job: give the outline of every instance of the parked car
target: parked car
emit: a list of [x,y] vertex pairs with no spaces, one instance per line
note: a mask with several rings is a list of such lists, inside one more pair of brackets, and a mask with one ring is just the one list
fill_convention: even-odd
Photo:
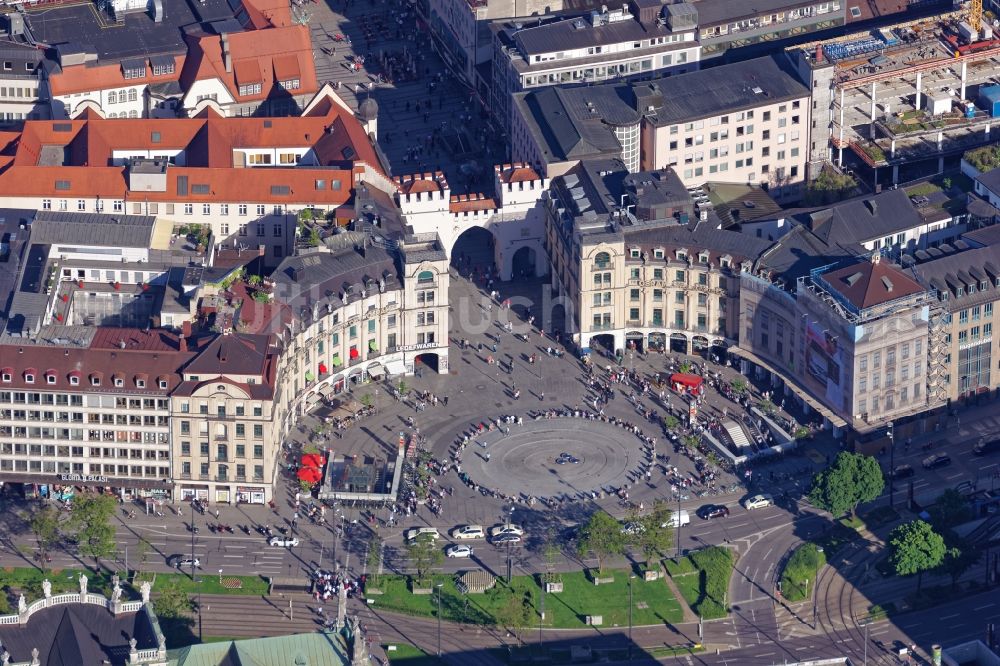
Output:
[[192,565],[196,568],[200,568],[200,560],[196,558],[185,557],[177,556],[172,565],[178,569],[190,569]]
[[496,537],[506,535],[523,536],[524,532],[523,528],[515,524],[507,523],[509,524],[498,525],[491,528],[489,532],[491,537]]
[[1000,437],[999,437],[988,440],[982,437],[973,447],[973,455],[980,456],[1000,452]]
[[635,522],[629,522],[622,525],[621,532],[622,534],[631,536],[641,534],[645,531],[645,527],[641,523]]
[[465,525],[456,527],[450,532],[450,536],[454,539],[460,540],[465,539],[485,538],[485,532],[483,527],[479,525]]
[[503,535],[496,536],[492,538],[492,543],[496,545],[513,544],[519,543],[521,541],[521,537],[517,535],[513,534],[501,534]]
[[896,466],[889,472],[889,476],[894,480],[899,480],[911,477],[915,474],[915,471],[910,464],[902,464]]
[[415,541],[417,538],[425,536],[432,540],[436,540],[440,538],[440,535],[436,527],[418,527],[406,530],[403,537],[408,541]]
[[941,468],[950,465],[952,461],[950,457],[947,453],[936,453],[929,456],[922,461],[923,467],[929,470]]
[[728,517],[730,513],[729,509],[721,505],[709,504],[701,507],[697,510],[697,514],[701,519],[706,520],[717,518]]
[[448,547],[445,552],[448,558],[468,558],[472,556],[473,552],[473,548],[467,545],[461,544],[456,544]]
[[746,510],[750,510],[767,507],[773,505],[773,499],[771,495],[767,494],[758,494],[745,498],[743,501],[743,505]]
[[566,452],[562,452],[556,460],[555,462],[560,465],[565,464],[578,464],[581,462],[580,459]]
[[277,547],[296,547],[299,545],[299,541],[297,537],[288,537],[276,536],[270,538],[268,541],[269,545]]
[[665,523],[661,524],[661,527],[673,527],[675,528],[690,525],[690,513],[686,510],[682,510],[680,511],[672,511],[670,517]]

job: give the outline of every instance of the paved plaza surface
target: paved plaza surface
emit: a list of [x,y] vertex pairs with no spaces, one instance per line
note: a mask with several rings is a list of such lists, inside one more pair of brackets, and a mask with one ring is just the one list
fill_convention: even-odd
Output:
[[[476,454],[485,450],[472,439],[464,450],[460,468],[474,483],[463,483],[455,466],[432,476],[438,486],[452,489],[436,513],[421,503],[409,514],[397,511],[392,526],[388,507],[337,506],[328,510],[325,523],[299,522],[293,529],[294,499],[293,471],[284,476],[278,506],[223,506],[195,516],[187,504],[164,507],[163,515],[145,514],[143,506],[125,507],[117,519],[120,562],[136,555],[139,538],[153,545],[144,569],[167,571],[167,557],[195,553],[204,572],[307,578],[316,567],[339,567],[361,576],[370,535],[376,529],[385,541],[385,570],[409,571],[402,544],[404,529],[432,524],[444,532],[459,524],[493,525],[510,515],[528,531],[525,540],[512,552],[515,574],[544,571],[543,547],[554,537],[564,552],[559,568],[573,571],[596,562],[579,556],[564,535],[599,508],[623,519],[630,510],[617,495],[586,493],[627,484],[632,507],[662,499],[692,512],[692,524],[681,528],[677,545],[683,550],[721,543],[739,555],[728,598],[733,613],[728,619],[706,623],[704,642],[723,651],[691,657],[698,662],[764,664],[816,655],[846,654],[863,661],[864,630],[860,623],[871,604],[900,600],[913,589],[911,579],[871,580],[869,572],[884,546],[885,534],[869,535],[823,570],[820,578],[818,619],[809,604],[784,605],[774,592],[783,560],[798,543],[829,527],[830,520],[800,500],[815,472],[839,449],[823,432],[805,444],[802,455],[755,465],[751,484],[719,468],[718,494],[698,498],[699,486],[683,489],[663,470],[676,467],[681,478],[696,472],[693,456],[676,449],[638,410],[666,411],[657,396],[638,396],[630,384],[613,384],[613,398],[603,406],[605,415],[639,427],[645,435],[658,437],[657,454],[668,459],[654,466],[651,479],[636,479],[634,472],[648,458],[641,439],[623,428],[574,417],[533,420],[536,413],[585,411],[593,396],[586,367],[569,354],[558,357],[544,353],[548,347],[563,347],[517,317],[527,309],[499,310],[482,285],[455,276],[451,298],[454,325],[448,376],[418,366],[418,375],[406,378],[407,395],[396,401],[388,383],[364,385],[341,397],[346,409],[371,393],[377,413],[346,430],[317,438],[313,430],[330,411],[324,406],[305,417],[289,443],[288,462],[303,445],[317,445],[339,454],[394,452],[401,432],[419,432],[435,460],[449,462],[469,431],[507,414],[523,417],[523,425],[506,424],[487,438],[488,463]],[[1000,415],[993,405],[964,410],[944,432],[915,438],[911,450],[898,452],[896,463],[913,463],[915,493],[939,490],[969,479],[985,487],[995,483],[996,461],[973,459],[966,452],[981,434],[1000,428]],[[875,646],[898,640],[917,642],[925,652],[946,627],[948,641],[980,631],[962,620],[964,612],[985,620],[1000,613],[1000,606],[986,593],[965,595],[940,613],[941,622],[920,623],[928,612],[907,614],[869,628],[873,663],[896,663],[894,656]],[[203,600],[204,635],[233,635],[248,612],[270,619],[243,630],[252,634],[316,626],[315,606],[304,595],[261,599],[234,598]],[[375,606],[352,606],[381,640],[406,640],[433,651],[436,628],[433,620],[403,617],[378,610]],[[446,630],[445,648],[454,664],[495,663],[485,649],[512,642],[511,637],[478,627]],[[26,522],[30,506],[15,503],[0,514],[3,534],[0,564],[29,567],[34,538]],[[735,368],[669,354],[637,355],[625,364],[645,377],[689,361],[727,381],[741,377]],[[633,636],[640,647],[683,644],[697,640],[697,626],[683,625],[639,628]],[[446,559],[443,572],[476,566],[503,576],[508,551],[477,543],[473,563]],[[543,633],[547,641],[624,641],[619,628]],[[537,280],[499,285],[500,298],[542,303],[543,283]],[[297,548],[272,548],[253,529],[262,524],[294,531],[301,541]],[[925,471],[918,465],[927,445],[954,452],[955,464],[942,470]],[[747,512],[737,504],[746,493],[759,491],[788,496],[779,506]],[[693,516],[698,507],[709,502],[729,506],[732,516],[705,522]],[[709,415],[735,409],[735,404],[710,389],[702,410]],[[572,496],[553,508],[528,502],[528,496],[542,497],[544,489]],[[85,565],[71,550],[53,552],[54,568]],[[528,331],[526,341],[503,331],[507,319]],[[211,533],[206,524],[219,522],[236,527],[235,534]],[[982,563],[968,572],[969,579],[983,579]],[[506,360],[503,369],[487,362],[490,355]],[[563,452],[580,461],[556,463]],[[601,358],[598,371],[605,375],[610,361]],[[755,395],[772,387],[753,383]],[[123,515],[130,508],[139,512],[134,520]],[[287,617],[287,599],[293,600],[292,618]],[[902,505],[903,494],[897,486],[896,506]],[[628,566],[625,558],[608,565]],[[426,395],[438,396],[437,407]]]
[[[337,92],[355,111],[362,99],[371,96],[379,105],[379,145],[394,176],[438,170],[444,171],[454,194],[492,190],[493,166],[505,161],[506,149],[502,136],[488,127],[486,114],[470,89],[451,74],[432,46],[429,30],[418,20],[415,5],[407,0],[375,0],[368,2],[321,0],[306,6],[312,38],[314,59],[319,80],[339,85]],[[356,70],[350,66],[359,58],[364,60]]]
[[577,418],[536,418],[530,417],[521,425],[505,425],[506,431],[498,431],[475,437],[464,459],[463,469],[475,483],[516,497],[540,499],[567,496],[580,498],[627,485],[641,475],[640,465],[648,459],[637,434],[607,423]]

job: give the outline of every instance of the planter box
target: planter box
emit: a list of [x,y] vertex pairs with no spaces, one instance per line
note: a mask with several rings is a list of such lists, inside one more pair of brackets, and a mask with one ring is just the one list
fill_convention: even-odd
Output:
[[411,587],[411,593],[415,595],[431,595],[433,592],[433,588]]
[[601,626],[603,623],[603,616],[599,615],[594,615],[592,616],[586,616],[585,621],[586,625],[591,626]]
[[564,586],[562,582],[546,582],[545,585],[545,592],[550,593],[559,593],[563,592]]
[[375,596],[384,594],[383,590],[379,588],[373,587],[365,587],[365,594],[368,595]]
[[647,570],[643,572],[643,577],[644,581],[649,582],[657,581],[658,579],[662,577],[662,572],[659,570]]
[[614,576],[603,576],[596,573],[592,575],[595,586],[602,584],[609,584],[614,582]]

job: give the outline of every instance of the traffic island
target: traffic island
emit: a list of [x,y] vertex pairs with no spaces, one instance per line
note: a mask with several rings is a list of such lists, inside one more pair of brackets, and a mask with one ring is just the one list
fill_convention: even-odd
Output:
[[794,550],[788,558],[782,571],[780,582],[781,594],[787,602],[798,602],[811,598],[819,570],[826,562],[824,552],[814,543],[803,543]]
[[726,597],[734,564],[732,550],[718,546],[714,546],[693,552],[679,560],[666,560],[666,569],[684,599],[695,614],[706,620],[723,618],[728,615]]

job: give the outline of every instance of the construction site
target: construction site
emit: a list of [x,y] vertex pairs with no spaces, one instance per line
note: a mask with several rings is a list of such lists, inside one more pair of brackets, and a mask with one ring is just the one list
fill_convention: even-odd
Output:
[[1000,117],[1000,21],[983,10],[981,0],[973,0],[959,10],[930,19],[906,23],[797,48],[797,59],[807,62],[813,72],[814,82],[821,78],[832,81],[828,115],[823,112],[824,102],[814,89],[814,138],[821,139],[824,124],[829,130],[829,159],[845,170],[851,171],[874,191],[954,168],[963,152],[997,140],[1000,129],[994,119]]

